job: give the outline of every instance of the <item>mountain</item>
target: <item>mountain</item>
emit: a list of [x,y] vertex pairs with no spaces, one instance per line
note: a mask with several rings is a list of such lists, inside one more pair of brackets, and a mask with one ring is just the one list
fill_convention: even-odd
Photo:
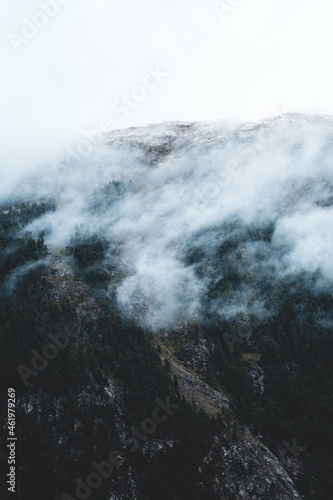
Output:
[[[3,197],[0,209],[0,310],[3,394],[1,403],[5,409],[8,386],[16,389],[17,435],[20,448],[17,469],[17,499],[189,499],[331,499],[332,495],[333,340],[332,336],[333,226],[333,121],[331,117],[288,114],[254,123],[219,121],[188,123],[172,122],[111,132],[74,145],[60,163],[42,166]],[[7,468],[5,453],[1,458]]]

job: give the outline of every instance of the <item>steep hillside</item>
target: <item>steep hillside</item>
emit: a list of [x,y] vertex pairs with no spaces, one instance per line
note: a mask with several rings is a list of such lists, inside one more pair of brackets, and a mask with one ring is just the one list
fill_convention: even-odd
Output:
[[[43,166],[35,176],[24,179],[24,193],[18,188],[3,200],[0,209],[0,343],[3,355],[1,379],[3,407],[8,386],[17,390],[17,434],[20,444],[17,499],[69,499],[78,498],[151,500],[162,499],[328,500],[332,499],[333,327],[333,223],[333,118],[292,114],[249,124],[224,122],[168,123],[109,133],[94,139],[89,156],[68,154],[61,164]],[[112,461],[101,470],[100,462]]]

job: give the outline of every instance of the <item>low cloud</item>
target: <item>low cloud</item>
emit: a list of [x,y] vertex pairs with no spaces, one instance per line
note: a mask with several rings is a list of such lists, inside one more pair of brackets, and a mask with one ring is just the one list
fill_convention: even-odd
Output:
[[[330,288],[333,278],[332,219],[333,209],[332,120],[327,117],[295,115],[284,115],[257,123],[242,124],[230,122],[168,123],[106,134],[100,142],[96,142],[90,155],[73,163],[68,159],[48,171],[47,167],[25,183],[21,196],[44,196],[57,194],[57,210],[32,223],[27,229],[37,233],[46,228],[46,242],[51,246],[68,245],[76,226],[84,227],[89,234],[102,234],[111,244],[104,265],[121,269],[122,280],[116,286],[118,301],[124,313],[139,319],[142,324],[156,329],[196,318],[208,309],[222,318],[247,313],[261,315],[270,314],[261,284],[271,275],[276,279],[290,279],[298,273],[317,274],[316,283],[320,289]],[[223,282],[228,273],[238,274],[243,282],[226,290]]]

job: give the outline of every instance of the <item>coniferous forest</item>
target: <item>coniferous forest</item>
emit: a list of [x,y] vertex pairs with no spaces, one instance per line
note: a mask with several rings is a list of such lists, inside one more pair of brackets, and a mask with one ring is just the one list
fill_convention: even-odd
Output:
[[333,115],[331,58],[333,1],[221,0],[144,1],[130,0],[10,0],[1,2],[0,155],[0,500],[333,500]]
[[[274,302],[275,314],[262,321],[252,322],[251,330],[235,320],[216,321],[209,308],[201,321],[189,328],[187,333],[170,331],[170,337],[157,337],[125,316],[117,305],[110,268],[104,261],[111,242],[96,234],[88,236],[77,227],[61,257],[72,265],[74,289],[93,302],[94,309],[79,310],[68,291],[59,296],[54,294],[57,270],[52,267],[51,255],[42,233],[36,236],[24,228],[32,221],[55,210],[55,200],[43,200],[37,203],[24,202],[2,207],[0,218],[1,258],[1,379],[2,408],[6,410],[8,386],[16,389],[17,499],[109,498],[111,491],[115,498],[166,499],[195,499],[240,498],[241,486],[232,488],[229,482],[248,485],[242,478],[250,473],[239,458],[233,465],[232,474],[220,488],[216,488],[217,470],[224,467],[214,456],[214,445],[219,439],[227,451],[238,445],[247,429],[275,455],[293,480],[301,498],[331,499],[332,493],[333,408],[332,337],[330,329],[320,326],[314,318],[332,310],[332,295],[314,293],[300,275],[294,283],[282,280],[266,293],[267,299]],[[172,367],[179,363],[191,368],[192,349],[199,346],[204,337],[206,359],[204,368],[198,370],[201,382],[227,396],[230,409],[213,412],[195,402],[195,387],[191,397]],[[218,248],[214,264],[216,272],[224,275],[225,279],[218,283],[212,275],[206,300],[210,301],[219,294],[227,295],[243,280],[256,279],[244,273],[240,254],[235,258],[239,242],[231,239]],[[88,486],[87,479],[114,450],[113,474],[97,485]],[[183,258],[187,265],[197,263],[197,273],[204,272],[204,265],[211,265],[211,258],[198,248],[191,248]],[[158,400],[172,405],[159,424],[150,419]],[[260,494],[255,483],[244,498],[275,498],[274,484]],[[270,240],[272,229],[251,233],[252,241]],[[263,292],[273,284],[269,276],[255,285]],[[294,443],[294,447],[280,449],[283,442]],[[1,468],[6,469],[6,454],[2,453]],[[175,336],[176,348],[170,352],[171,341]],[[6,416],[0,424],[6,429]]]

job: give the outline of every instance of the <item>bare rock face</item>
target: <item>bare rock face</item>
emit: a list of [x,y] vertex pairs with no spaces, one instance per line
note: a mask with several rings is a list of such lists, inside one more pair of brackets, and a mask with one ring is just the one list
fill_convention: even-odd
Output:
[[239,500],[243,499],[250,500],[282,500],[301,499],[292,481],[278,459],[246,429],[242,429],[235,432],[232,438],[226,435],[217,437],[207,455],[203,460],[199,472],[202,476],[209,470],[214,473],[214,482],[215,490],[222,500],[233,498]]
[[[208,476],[213,481],[215,493],[222,500],[282,500],[301,499],[289,474],[285,459],[282,461],[270,451],[250,429],[240,424],[229,396],[213,388],[203,380],[204,364],[209,358],[209,350],[202,335],[194,335],[195,325],[187,325],[186,329],[156,337],[155,342],[159,345],[163,362],[168,364],[171,376],[176,377],[181,395],[199,409],[215,417],[219,415],[225,425],[225,433],[215,437],[208,451],[199,464],[197,482],[205,484]],[[264,391],[262,369],[256,364],[256,356],[250,356],[244,357],[243,362],[253,381],[253,390]]]

